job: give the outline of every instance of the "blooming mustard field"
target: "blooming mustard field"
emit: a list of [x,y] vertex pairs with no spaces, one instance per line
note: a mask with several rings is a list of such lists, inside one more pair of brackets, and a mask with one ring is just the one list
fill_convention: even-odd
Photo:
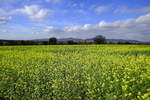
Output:
[[150,45],[56,45],[51,45],[49,46],[0,46],[0,99],[9,100],[150,100]]

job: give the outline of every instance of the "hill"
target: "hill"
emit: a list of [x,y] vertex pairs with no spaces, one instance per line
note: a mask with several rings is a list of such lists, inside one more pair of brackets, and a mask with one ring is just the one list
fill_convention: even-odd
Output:
[[[118,39],[106,39],[107,42],[124,42],[137,43],[141,43],[141,41],[136,40],[132,40]],[[93,38],[87,39],[71,38],[61,38],[57,40],[60,41],[66,41],[70,40],[75,41],[79,41],[86,40],[90,42],[93,42]],[[48,39],[46,38],[44,39],[34,39],[34,41],[48,41]]]

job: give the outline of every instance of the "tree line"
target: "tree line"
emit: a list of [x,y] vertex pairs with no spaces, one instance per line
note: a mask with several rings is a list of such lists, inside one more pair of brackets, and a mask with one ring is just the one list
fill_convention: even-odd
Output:
[[87,44],[132,44],[134,43],[126,42],[107,42],[105,37],[101,35],[99,35],[93,38],[93,41],[83,40],[78,41],[70,40],[62,41],[58,41],[58,39],[54,37],[49,38],[49,40],[47,41],[30,40],[0,40],[0,45],[80,45],[84,44],[82,45]]

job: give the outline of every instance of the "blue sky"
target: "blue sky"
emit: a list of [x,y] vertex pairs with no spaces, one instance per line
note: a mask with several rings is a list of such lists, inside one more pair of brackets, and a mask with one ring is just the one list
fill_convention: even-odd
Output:
[[0,39],[25,39],[25,40],[29,39],[46,38],[52,37],[63,38],[71,37],[78,38],[89,38],[93,37],[97,35],[103,35],[107,38],[118,39],[116,38],[123,39],[131,39],[143,41],[150,41],[150,0],[0,0]]

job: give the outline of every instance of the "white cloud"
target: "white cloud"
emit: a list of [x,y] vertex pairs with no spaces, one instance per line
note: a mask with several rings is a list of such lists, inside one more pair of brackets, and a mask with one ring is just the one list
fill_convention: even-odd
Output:
[[115,13],[150,13],[150,6],[148,6],[146,7],[133,9],[126,7],[122,7],[115,10]]
[[5,10],[1,8],[0,9],[0,24],[5,24],[10,20],[12,19],[10,15],[8,14],[10,13]]
[[50,27],[46,27],[48,28],[43,31],[45,32],[51,32],[55,30],[53,26],[48,26]]
[[0,21],[5,21],[13,19],[10,17],[0,17]]
[[0,30],[0,33],[8,33],[10,31],[6,30]]
[[12,19],[10,15],[10,12],[9,12],[4,9],[0,8],[0,23],[5,23],[7,21]]
[[0,8],[0,15],[7,15],[7,11],[3,10],[5,9]]
[[52,27],[54,26],[51,26],[47,27],[44,31],[44,32],[49,33],[59,33],[63,32],[63,30],[58,28]]
[[3,17],[10,18],[11,15],[16,14],[22,14],[26,15],[33,21],[42,21],[43,20],[54,13],[54,11],[46,8],[42,8],[41,6],[37,5],[28,5],[30,6],[25,6],[22,8],[15,9],[7,11],[7,10],[0,8],[0,17]]
[[109,7],[107,6],[99,6],[95,8],[95,12],[98,13],[102,13],[108,10]]
[[101,21],[101,22],[95,25],[87,24],[86,24],[82,26],[73,26],[69,27],[59,28],[52,27],[52,26],[45,29],[44,32],[45,32],[57,37],[72,37],[85,38],[89,38],[93,37],[97,35],[103,35],[107,37],[108,38],[113,38],[128,39],[132,39],[144,41],[150,41],[149,38],[150,40],[150,12],[149,14],[142,16],[136,19],[129,19],[120,21],[110,22]]
[[150,24],[150,13],[144,16],[140,16],[136,21],[140,23],[146,24]]
[[26,15],[33,21],[41,21],[47,17],[51,14],[52,14],[52,11],[48,9],[44,8],[39,7],[41,6],[35,5],[31,5],[29,6],[24,6],[24,8],[18,9],[15,10],[16,13],[21,13]]

